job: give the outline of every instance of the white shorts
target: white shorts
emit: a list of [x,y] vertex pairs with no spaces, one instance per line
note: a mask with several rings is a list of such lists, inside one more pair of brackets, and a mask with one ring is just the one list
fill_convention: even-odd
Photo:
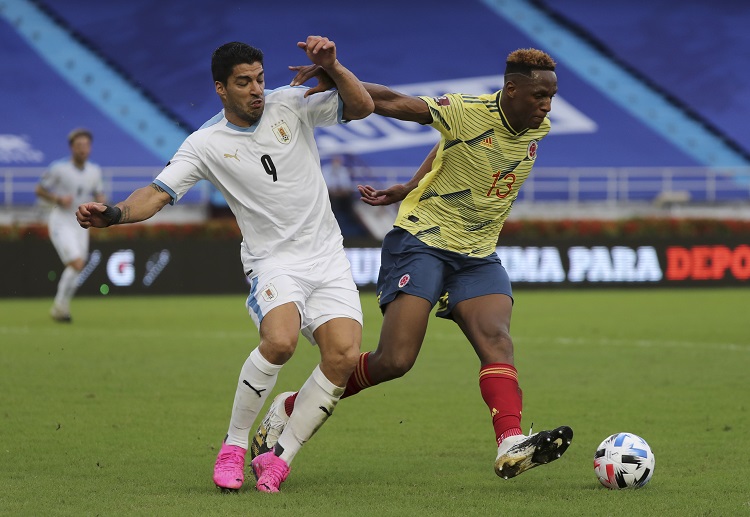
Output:
[[68,264],[77,259],[87,260],[89,251],[89,232],[78,225],[75,214],[63,213],[54,210],[50,215],[48,222],[48,228],[50,239],[58,254],[63,264]]
[[313,334],[317,328],[331,319],[343,317],[353,319],[362,325],[363,320],[359,293],[351,275],[351,266],[343,250],[330,257],[305,265],[273,267],[250,277],[251,289],[246,304],[249,314],[258,328],[266,314],[276,307],[291,302],[295,303],[300,314],[301,324],[301,333],[315,346]]

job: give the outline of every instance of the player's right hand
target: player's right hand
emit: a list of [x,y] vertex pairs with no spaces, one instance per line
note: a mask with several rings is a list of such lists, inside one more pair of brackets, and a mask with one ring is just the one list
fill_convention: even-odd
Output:
[[377,190],[368,185],[358,185],[357,187],[363,202],[372,206],[383,206],[392,204],[403,200],[410,191],[410,190],[405,184],[397,184],[383,190]]
[[106,208],[105,204],[94,202],[89,202],[79,206],[76,212],[76,219],[81,227],[87,229],[91,227],[102,228],[109,226],[107,220],[103,217],[103,213]]
[[334,42],[323,36],[312,35],[307,37],[306,42],[298,42],[297,46],[305,51],[308,58],[314,64],[319,65],[325,68],[332,67],[337,63],[336,54],[336,47]]

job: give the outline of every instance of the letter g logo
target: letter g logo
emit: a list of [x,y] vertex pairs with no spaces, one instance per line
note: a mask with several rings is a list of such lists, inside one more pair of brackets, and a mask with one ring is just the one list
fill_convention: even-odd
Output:
[[112,254],[107,263],[107,274],[110,281],[117,286],[129,286],[133,284],[135,278],[134,253],[132,250],[119,250]]

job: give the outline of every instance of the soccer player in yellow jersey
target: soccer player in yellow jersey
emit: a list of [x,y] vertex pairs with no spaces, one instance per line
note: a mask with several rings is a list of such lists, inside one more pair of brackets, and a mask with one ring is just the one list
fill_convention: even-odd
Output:
[[[480,360],[479,383],[481,394],[491,413],[498,449],[494,467],[497,474],[506,479],[561,457],[570,444],[574,431],[566,426],[525,436],[520,429],[522,395],[514,365],[513,344],[509,331],[513,302],[510,280],[495,251],[500,232],[520,188],[532,169],[541,140],[551,129],[547,115],[557,88],[554,60],[547,54],[536,49],[518,49],[507,57],[503,90],[487,95],[448,94],[437,98],[408,96],[380,85],[364,83],[380,115],[432,125],[442,137],[410,182],[378,191],[369,186],[359,186],[363,201],[371,205],[386,205],[403,200],[394,227],[384,239],[377,293],[384,316],[377,350],[362,354],[342,399],[374,385],[403,376],[413,366],[421,347],[432,308],[438,304],[437,316],[454,320],[466,336]],[[293,409],[296,394],[283,393],[276,398],[250,446],[254,453],[272,446]],[[326,89],[330,84],[318,68],[298,67],[297,83],[317,75],[319,83],[310,93]]]

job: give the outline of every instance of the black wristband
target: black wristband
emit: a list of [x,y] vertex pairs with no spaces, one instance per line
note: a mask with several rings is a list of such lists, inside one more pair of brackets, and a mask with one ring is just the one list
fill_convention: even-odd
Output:
[[106,221],[108,226],[116,224],[120,222],[122,216],[122,212],[120,208],[115,206],[105,205],[106,208],[102,214],[103,217]]

